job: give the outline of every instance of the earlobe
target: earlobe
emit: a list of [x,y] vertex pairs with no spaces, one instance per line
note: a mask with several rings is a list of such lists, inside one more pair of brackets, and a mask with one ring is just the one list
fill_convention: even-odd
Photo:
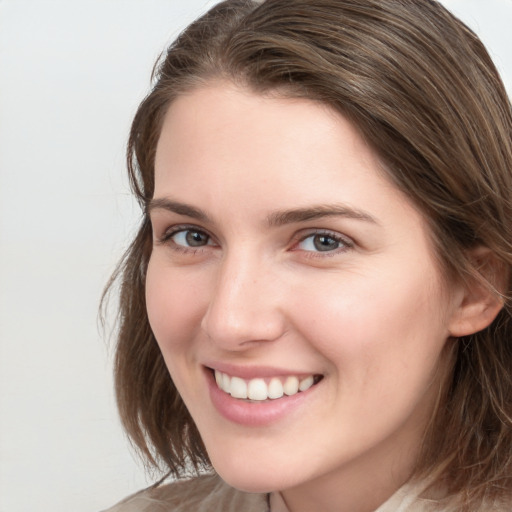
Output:
[[504,303],[503,296],[507,291],[508,271],[506,267],[489,248],[479,247],[471,251],[470,256],[476,273],[462,285],[463,289],[454,313],[450,322],[449,329],[450,336],[457,337],[466,336],[481,331],[491,324],[502,308]]

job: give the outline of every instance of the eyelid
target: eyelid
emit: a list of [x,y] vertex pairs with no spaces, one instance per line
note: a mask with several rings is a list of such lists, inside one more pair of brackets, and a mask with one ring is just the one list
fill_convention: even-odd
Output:
[[[185,231],[194,231],[202,233],[209,237],[209,240],[214,242],[215,245],[217,245],[215,238],[209,231],[203,228],[193,224],[176,224],[178,225],[173,225],[164,230],[162,235],[154,235],[156,243],[163,244],[168,244],[172,241],[172,237],[178,233]],[[196,248],[192,247],[188,248],[192,250],[197,250],[203,247],[212,246],[209,244],[205,246],[200,246]],[[186,248],[187,247],[175,244],[177,248],[178,247]]]
[[[346,235],[333,230],[322,228],[308,228],[300,231],[293,236],[291,251],[301,251],[311,257],[324,257],[333,256],[351,249],[356,245],[353,239]],[[174,250],[197,252],[213,246],[219,245],[214,236],[206,229],[194,224],[183,223],[170,226],[165,229],[161,235],[157,235],[158,230],[154,229],[154,238],[156,243],[163,245],[169,245],[172,243]],[[321,236],[323,235],[329,237],[339,242],[342,246],[329,251],[314,251],[301,249],[297,247],[300,243],[313,236]],[[214,242],[203,246],[191,247],[173,243],[172,237],[178,233],[189,230],[202,233],[209,237],[209,242]]]
[[[332,256],[341,252],[344,252],[354,247],[355,243],[353,239],[341,233],[327,229],[316,229],[315,228],[302,231],[295,236],[292,250],[297,251],[302,251],[311,255],[318,256]],[[318,236],[323,236],[321,235],[329,237],[343,245],[342,246],[331,251],[310,251],[297,248],[300,243],[311,237]]]

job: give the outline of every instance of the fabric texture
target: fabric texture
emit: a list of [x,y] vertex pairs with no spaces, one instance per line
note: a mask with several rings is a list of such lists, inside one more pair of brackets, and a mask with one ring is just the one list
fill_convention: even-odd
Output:
[[137,493],[104,512],[249,512],[267,512],[268,508],[266,495],[245,493],[237,490],[227,485],[216,475],[203,475],[192,479],[174,482]]
[[[216,474],[199,476],[191,479],[174,482],[139,492],[103,512],[269,512],[267,494],[251,494],[234,489],[224,482]],[[442,507],[435,501],[418,497],[424,486],[407,484],[400,489],[374,512],[457,512]],[[285,503],[278,494],[271,498],[272,512],[288,512]],[[512,506],[487,506],[479,512],[511,512]]]

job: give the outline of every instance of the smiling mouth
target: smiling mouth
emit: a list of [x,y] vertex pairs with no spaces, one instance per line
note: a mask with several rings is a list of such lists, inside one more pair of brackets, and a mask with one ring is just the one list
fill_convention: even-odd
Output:
[[213,370],[217,387],[234,398],[256,402],[279,399],[285,396],[292,396],[308,390],[322,380],[323,376],[314,374],[303,376],[298,376],[274,377],[267,379],[262,378],[244,379],[221,372],[217,370]]

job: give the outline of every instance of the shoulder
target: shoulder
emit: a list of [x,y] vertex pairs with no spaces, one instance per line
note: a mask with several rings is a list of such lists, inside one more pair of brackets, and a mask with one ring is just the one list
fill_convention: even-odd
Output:
[[213,510],[221,510],[225,512],[236,512],[240,510],[247,512],[266,512],[266,495],[245,493],[237,490],[229,486],[216,475],[203,475],[191,479],[178,481],[145,490],[132,495],[113,507],[103,512],[205,512]]
[[[458,505],[450,505],[451,502],[441,498],[426,497],[429,493],[425,492],[429,486],[422,482],[414,484],[408,483],[398,490],[391,498],[378,508],[375,512],[459,512],[460,508]],[[471,509],[475,512],[508,512],[512,511],[512,502],[502,502],[496,503],[491,503],[487,502],[477,509]]]

